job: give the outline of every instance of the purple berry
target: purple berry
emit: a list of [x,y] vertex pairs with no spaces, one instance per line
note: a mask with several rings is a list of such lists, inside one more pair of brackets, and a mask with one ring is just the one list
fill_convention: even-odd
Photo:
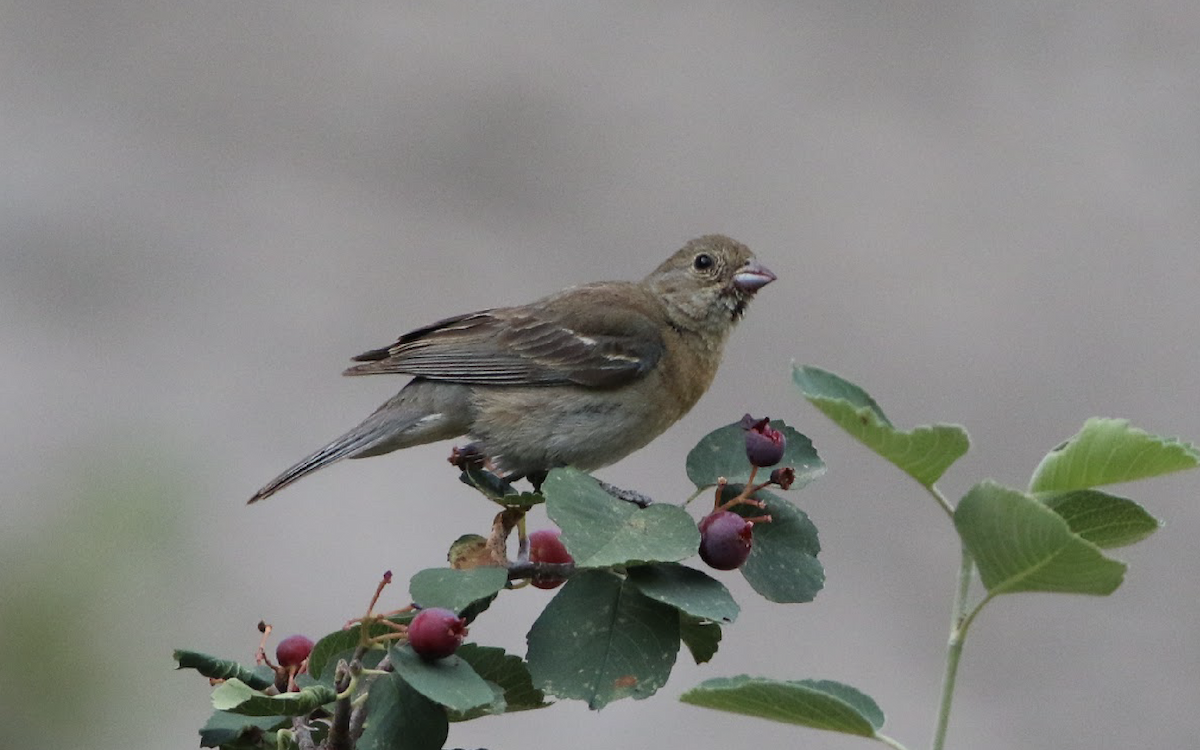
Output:
[[711,567],[720,570],[732,570],[740,567],[749,556],[752,546],[752,534],[753,524],[736,513],[719,510],[703,518],[699,524],[701,539],[699,553],[703,561]]
[[282,667],[298,667],[310,654],[314,645],[313,641],[302,635],[292,635],[282,640],[278,645],[276,651],[277,660]]
[[[528,537],[531,562],[539,562],[561,564],[575,562],[560,540],[561,530],[557,529],[545,529],[533,532]],[[554,577],[535,574],[531,580],[533,586],[543,589],[553,589],[565,582],[564,578]]]
[[466,620],[457,616],[454,612],[441,608],[429,608],[418,613],[409,624],[408,631],[409,642],[416,653],[424,659],[435,660],[452,655],[461,644],[468,631]]
[[743,417],[740,424],[745,431],[745,443],[747,456],[751,464],[757,467],[769,467],[779,463],[782,459],[786,445],[786,440],[782,432],[771,427],[768,418],[756,420],[748,414]]

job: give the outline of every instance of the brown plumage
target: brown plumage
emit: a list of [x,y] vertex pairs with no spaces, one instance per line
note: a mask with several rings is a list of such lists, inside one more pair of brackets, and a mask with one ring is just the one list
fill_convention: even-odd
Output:
[[640,282],[608,281],[572,287],[524,306],[493,309],[452,317],[402,335],[393,345],[360,354],[345,375],[396,373],[415,376],[401,391],[353,429],[296,464],[259,490],[249,502],[260,500],[313,471],[341,459],[372,456],[417,445],[469,434],[472,448],[511,476],[537,475],[559,465],[591,470],[613,463],[650,442],[690,410],[711,383],[720,362],[725,341],[756,291],[776,278],[742,244],[722,235],[708,235],[689,242]]

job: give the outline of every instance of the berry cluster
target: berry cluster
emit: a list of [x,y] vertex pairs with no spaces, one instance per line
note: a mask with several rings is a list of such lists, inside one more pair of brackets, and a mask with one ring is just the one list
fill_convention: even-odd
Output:
[[745,452],[752,467],[749,481],[738,495],[730,499],[721,501],[726,484],[724,478],[718,482],[713,512],[701,519],[698,525],[701,536],[699,551],[700,557],[709,566],[718,570],[733,570],[741,567],[749,557],[753,546],[753,528],[756,523],[770,522],[772,517],[768,513],[750,518],[730,510],[737,506],[748,506],[763,509],[766,504],[753,498],[754,494],[766,486],[775,485],[787,490],[795,478],[794,469],[783,466],[772,471],[767,482],[755,485],[753,480],[759,469],[773,466],[782,460],[786,447],[786,438],[782,432],[772,427],[768,418],[757,419],[746,413],[739,424],[745,432]]

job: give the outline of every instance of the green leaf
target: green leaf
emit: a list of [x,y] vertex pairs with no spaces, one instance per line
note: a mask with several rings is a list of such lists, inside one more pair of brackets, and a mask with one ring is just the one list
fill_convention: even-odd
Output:
[[1156,531],[1162,524],[1134,501],[1095,490],[1078,490],[1038,497],[1039,500],[1065,520],[1072,532],[1103,549],[1125,546],[1141,541]]
[[264,674],[259,674],[235,661],[223,660],[203,653],[186,650],[175,650],[172,657],[178,662],[178,669],[190,668],[197,671],[203,676],[212,679],[223,679],[236,678],[255,689],[264,689],[273,684],[273,678]]
[[455,655],[435,660],[427,660],[420,657],[407,645],[392,647],[389,652],[394,671],[417,691],[434,702],[456,711],[464,711],[490,704],[493,699],[492,690],[467,662]]
[[[309,657],[308,672],[315,679],[319,679],[333,657],[344,652],[356,650],[360,642],[362,626],[360,622],[344,630],[336,631],[323,637],[315,644]],[[397,631],[378,622],[373,622],[368,632],[369,638]],[[387,618],[389,621],[406,624],[416,615],[415,610]]]
[[[756,523],[753,530],[753,544],[749,558],[740,569],[747,582],[762,596],[770,601],[781,603],[803,603],[811,601],[823,587],[825,578],[823,567],[817,558],[820,548],[817,529],[804,512],[782,497],[763,489],[751,496],[766,503],[766,507],[761,509],[745,505],[733,506],[732,511],[751,518],[766,514],[772,516],[772,521]],[[732,485],[725,488],[722,495],[723,502],[741,493],[742,486]]]
[[493,596],[506,586],[507,580],[507,569],[500,567],[480,567],[464,570],[445,568],[432,568],[419,571],[411,578],[409,590],[414,603],[423,608],[440,607],[460,613],[473,603]]
[[699,544],[699,533],[693,518],[679,506],[656,504],[642,509],[631,503],[616,499],[601,488],[593,477],[572,469],[555,469],[543,485],[549,517],[562,529],[561,540],[574,558],[577,568],[602,567],[660,561],[676,561],[695,555]]
[[718,623],[690,615],[684,612],[680,612],[680,637],[690,652],[696,664],[701,664],[710,661],[717,651],[722,637],[722,630]]
[[223,711],[216,711],[199,731],[200,737],[200,747],[211,748],[230,746],[250,746],[261,745],[264,732],[283,726],[290,725],[290,720],[285,717],[274,716],[262,717],[250,717]]
[[534,682],[549,693],[560,697],[586,700],[592,709],[598,709],[617,699],[628,697],[642,699],[651,695],[666,682],[679,650],[679,619],[677,610],[643,595],[635,585],[608,571],[583,571],[570,578],[537,619],[527,637],[529,666]]
[[441,750],[448,736],[448,722],[444,708],[421,695],[396,674],[378,676],[370,685],[367,703],[367,715],[363,733],[355,746],[358,750]]
[[1200,465],[1200,451],[1193,445],[1174,438],[1160,437],[1131,426],[1126,419],[1092,418],[1086,421],[1080,432],[1047,454],[1034,472],[1029,491],[1036,493],[1076,490],[1152,477]]
[[984,584],[991,595],[1024,591],[1039,591],[1107,595],[1121,584],[1126,566],[1103,555],[1095,545],[1072,533],[1066,521],[1055,512],[1026,494],[986,480],[972,488],[960,502],[955,512],[954,521],[963,542],[974,557]]
[[[724,477],[730,483],[748,483],[752,467],[746,455],[745,442],[745,432],[738,422],[713,431],[700,440],[687,456],[686,469],[689,480],[699,488],[716,485],[719,478]],[[771,420],[771,426],[781,431],[786,439],[786,448],[782,459],[777,465],[783,467],[790,466],[795,470],[796,479],[789,489],[800,489],[825,473],[826,467],[818,455],[809,438],[779,420]],[[756,475],[756,481],[763,482],[768,476],[761,468]]]
[[784,681],[742,675],[734,677],[710,679],[683,694],[679,700],[689,704],[792,724],[864,737],[875,737],[884,724],[884,715],[872,699],[854,688],[837,682],[812,680]]
[[925,486],[933,485],[956,460],[969,450],[969,438],[962,426],[947,424],[920,426],[906,433],[894,427],[874,400],[862,389],[832,373],[813,367],[794,367],[793,378],[807,400],[852,436]]
[[303,689],[298,692],[290,692],[272,696],[268,696],[250,687],[236,678],[232,678],[217,686],[212,693],[212,704],[215,709],[251,716],[289,716],[306,715],[315,709],[336,699],[336,691],[324,685],[318,685]]
[[732,624],[739,612],[739,607],[725,586],[715,579],[701,571],[675,563],[657,563],[628,569],[628,579],[646,596],[669,605],[695,617]]
[[469,664],[482,679],[499,688],[503,698],[498,712],[489,705],[464,712],[451,713],[451,721],[461,721],[492,713],[509,713],[546,707],[551,704],[546,701],[543,692],[534,687],[527,665],[520,657],[506,653],[502,648],[480,646],[472,643],[465,643],[454,654]]

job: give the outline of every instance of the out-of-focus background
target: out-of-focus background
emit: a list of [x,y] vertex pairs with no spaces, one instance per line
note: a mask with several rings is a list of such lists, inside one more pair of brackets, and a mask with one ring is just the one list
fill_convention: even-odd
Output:
[[[985,476],[1020,486],[1043,454],[1093,415],[1123,416],[1154,432],[1200,439],[1196,294],[1200,284],[1200,6],[1193,2],[657,3],[72,3],[4,2],[0,27],[0,336],[1,340],[0,708],[8,747],[191,748],[208,713],[208,686],[194,674],[172,672],[172,647],[251,659],[260,617],[287,633],[324,634],[362,611],[380,573],[436,566],[457,534],[484,529],[493,511],[454,479],[446,443],[328,469],[254,508],[243,501],[276,472],[364,417],[404,380],[339,378],[348,357],[444,315],[531,299],[577,281],[640,277],[690,237],[717,230],[746,241],[780,277],[753,305],[707,398],[663,438],[600,475],[667,501],[688,494],[682,458],[700,436],[749,412],[783,418],[813,438],[830,472],[796,497],[820,528],[828,588],[810,605],[763,605],[734,574],[723,576],[746,607],[712,664],[696,668],[686,656],[660,695],[590,713],[577,704],[454,726],[450,747],[701,748],[801,746],[862,748],[862,741],[684,707],[675,696],[706,677],[742,673],[839,679],[870,692],[888,713],[887,731],[915,749],[929,741],[958,552],[946,520],[925,495],[806,405],[790,385],[791,360],[830,368],[868,387],[899,425],[948,420],[968,426],[975,448],[941,483],[952,498]],[[1153,539],[1116,555],[1133,563],[1125,585],[1108,599],[1027,595],[997,600],[975,625],[964,659],[950,745],[975,749],[1192,747],[1200,725],[1199,476],[1184,474],[1122,489],[1168,522]],[[548,593],[505,595],[471,630],[478,640],[523,652],[524,634]],[[405,603],[398,584],[383,604]]]

